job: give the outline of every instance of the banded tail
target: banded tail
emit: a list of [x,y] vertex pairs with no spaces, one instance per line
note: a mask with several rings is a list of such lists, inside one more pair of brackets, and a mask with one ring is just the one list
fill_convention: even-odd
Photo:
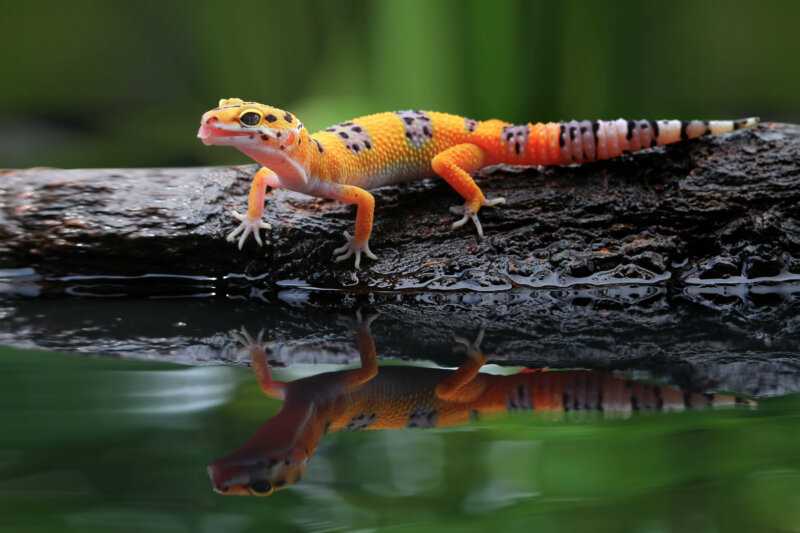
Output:
[[626,152],[633,152],[709,135],[718,135],[740,129],[756,127],[760,118],[752,117],[738,120],[716,121],[645,120],[577,121],[543,124],[531,124],[524,132],[530,133],[527,144],[528,155],[521,153],[517,126],[504,128],[503,139],[505,143],[517,143],[509,151],[530,160],[535,164],[548,165],[564,165],[585,163],[617,157]]
[[512,390],[507,399],[507,410],[527,409],[562,412],[575,411],[596,411],[612,417],[624,417],[638,411],[679,411],[738,406],[756,407],[756,402],[741,396],[684,391],[673,387],[644,383],[616,377],[608,373],[577,370],[573,371],[561,371],[539,372],[528,374],[525,382]]

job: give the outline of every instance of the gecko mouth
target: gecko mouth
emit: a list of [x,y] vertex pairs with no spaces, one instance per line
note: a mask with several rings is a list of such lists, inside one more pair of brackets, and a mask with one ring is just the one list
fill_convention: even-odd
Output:
[[225,125],[221,123],[215,118],[211,118],[201,122],[197,136],[205,145],[217,144],[227,138],[247,137],[254,138],[254,132],[245,131],[237,127]]

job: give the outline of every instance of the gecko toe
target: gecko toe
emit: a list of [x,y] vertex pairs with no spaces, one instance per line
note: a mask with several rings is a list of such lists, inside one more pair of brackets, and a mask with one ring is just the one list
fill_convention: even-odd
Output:
[[260,233],[261,229],[272,230],[272,226],[260,219],[252,219],[235,211],[230,212],[234,218],[240,221],[239,225],[227,235],[226,240],[230,242],[236,242],[238,238],[237,246],[241,250],[249,235],[252,234],[256,242],[259,246],[263,246],[263,242]]
[[363,254],[370,259],[375,260],[378,258],[369,248],[368,240],[362,243],[356,243],[355,237],[351,237],[349,233],[344,232],[344,236],[347,241],[343,246],[336,248],[333,252],[335,262],[341,262],[353,256],[355,257],[354,262],[355,269],[360,269],[361,255]]

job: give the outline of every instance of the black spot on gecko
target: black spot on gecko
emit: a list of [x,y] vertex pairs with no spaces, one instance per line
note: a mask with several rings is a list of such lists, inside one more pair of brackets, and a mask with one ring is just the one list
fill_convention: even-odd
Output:
[[464,119],[465,123],[465,130],[469,132],[474,132],[477,126],[477,121],[476,121],[472,119],[466,118]]
[[627,130],[626,139],[630,141],[631,140],[633,136],[633,132],[636,126],[636,122],[630,120],[628,121],[627,122]]
[[282,132],[278,131],[276,134],[277,138],[281,138],[282,136]]
[[323,153],[324,151],[322,144],[316,139],[312,139],[312,140],[316,145],[319,152],[319,153]]
[[365,414],[367,413],[362,413],[352,418],[345,427],[346,430],[354,431],[366,429],[368,427],[376,421],[377,417],[375,413]]
[[564,146],[565,148],[565,136],[564,138],[565,130],[565,125],[561,123],[560,127],[559,142],[559,146],[563,148]]
[[680,135],[680,139],[683,141],[688,140],[688,136],[687,129],[689,122],[681,120]]
[[658,121],[651,120],[649,121],[648,121],[652,129],[653,133],[654,139],[657,139],[659,135],[659,126],[657,122]]
[[293,117],[291,113],[286,112],[284,116],[284,118],[287,122],[292,123],[293,121]]
[[573,141],[574,141],[576,136],[576,132],[577,128],[573,126],[573,127],[570,128],[570,140]]
[[436,410],[432,408],[418,408],[412,412],[409,416],[407,427],[412,428],[428,428],[435,427],[436,424],[437,414]]
[[276,116],[272,114],[269,114],[264,117],[265,119],[266,120],[271,123],[271,122],[275,122],[277,119],[277,117]]
[[507,144],[507,150],[516,152],[514,153],[521,156],[528,144],[529,130],[527,123],[526,125],[511,125],[503,127],[501,134],[501,141]]
[[265,134],[261,134],[261,138],[262,140],[266,141],[270,138]]
[[519,384],[509,395],[507,399],[507,408],[509,411],[522,410],[530,410],[534,408],[531,398],[531,396],[528,392],[528,388],[523,384]]
[[355,154],[359,154],[364,150],[370,150],[372,147],[371,139],[364,127],[355,124],[351,121],[347,121],[330,127],[324,130],[336,134],[350,151]]
[[405,131],[405,136],[414,148],[420,148],[430,141],[434,134],[430,118],[425,112],[405,110],[407,111],[399,111],[394,113],[402,120]]

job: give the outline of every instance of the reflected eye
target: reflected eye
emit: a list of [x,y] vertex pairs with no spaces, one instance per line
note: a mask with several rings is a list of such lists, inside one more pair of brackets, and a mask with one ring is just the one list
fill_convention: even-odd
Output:
[[261,480],[254,482],[250,485],[250,489],[256,494],[263,495],[269,494],[272,490],[272,486],[268,481],[264,480]]
[[239,119],[241,123],[247,126],[256,126],[261,120],[261,116],[258,112],[248,111],[241,115]]

